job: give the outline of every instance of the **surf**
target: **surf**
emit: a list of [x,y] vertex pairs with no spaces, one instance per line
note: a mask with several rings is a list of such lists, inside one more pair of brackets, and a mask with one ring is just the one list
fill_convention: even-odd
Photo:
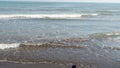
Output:
[[5,50],[3,49],[15,48],[19,47],[20,44],[18,43],[9,43],[11,44],[4,43],[0,43],[0,49]]
[[81,19],[83,17],[95,16],[99,15],[97,13],[93,13],[91,14],[16,14],[4,15],[0,15],[0,19],[18,19],[31,18],[45,19]]

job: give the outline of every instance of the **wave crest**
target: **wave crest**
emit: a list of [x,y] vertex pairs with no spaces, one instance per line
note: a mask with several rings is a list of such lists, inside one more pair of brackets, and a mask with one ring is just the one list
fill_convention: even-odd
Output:
[[0,49],[4,49],[13,48],[19,47],[20,44],[18,43],[13,43],[9,44],[0,44]]
[[20,14],[6,15],[0,15],[0,19],[17,19],[15,18],[19,19],[22,18],[20,19],[28,18],[32,18],[45,19],[81,19],[83,17],[95,16],[99,15],[96,13],[92,13],[94,14]]
[[103,33],[97,33],[90,35],[90,37],[95,38],[102,38],[111,37],[115,37],[120,36],[120,32],[107,32]]

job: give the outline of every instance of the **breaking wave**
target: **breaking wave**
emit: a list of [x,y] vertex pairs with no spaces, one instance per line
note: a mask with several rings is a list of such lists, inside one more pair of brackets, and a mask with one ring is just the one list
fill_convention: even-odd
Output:
[[18,43],[14,43],[8,44],[2,43],[4,44],[0,44],[0,49],[6,49],[19,47],[20,44]]
[[97,33],[90,35],[90,38],[97,39],[102,41],[103,39],[103,41],[106,40],[119,41],[120,39],[120,32],[108,32],[104,33]]
[[[117,49],[116,47],[120,47],[119,44],[120,46],[120,32],[107,32],[105,33],[96,33],[92,34],[85,38],[75,38],[65,39],[51,40],[47,39],[46,41],[46,39],[38,40],[34,40],[26,42],[16,43],[7,44],[5,43],[1,44],[3,43],[0,44],[0,49],[7,49],[12,48],[21,47],[25,48],[23,47],[27,48],[34,47],[38,48],[36,47],[41,48],[82,48],[87,46],[82,44],[82,43],[87,42],[93,41],[94,39],[94,44],[96,41],[96,44],[102,44],[100,43],[104,44],[104,47],[107,48],[107,47],[111,49],[113,49],[110,47],[114,47],[112,48]],[[88,46],[90,45],[88,44],[87,44]]]
[[[71,39],[57,40],[39,40],[39,42],[32,41],[31,43],[31,41],[27,42],[23,43],[25,42],[21,43],[17,43],[5,44],[7,43],[0,44],[0,49],[5,50],[3,49],[17,48],[82,48],[85,46],[77,46],[74,44],[75,45],[71,44],[67,44],[67,43],[71,43],[76,42],[74,43],[86,41],[89,39],[78,38],[80,39]],[[37,41],[38,41],[38,40],[37,39]]]
[[25,18],[31,18],[44,19],[81,19],[83,17],[87,17],[96,16],[99,14],[95,13],[91,13],[93,14],[20,14],[6,15],[0,15],[0,19],[25,19],[23,18],[27,19]]

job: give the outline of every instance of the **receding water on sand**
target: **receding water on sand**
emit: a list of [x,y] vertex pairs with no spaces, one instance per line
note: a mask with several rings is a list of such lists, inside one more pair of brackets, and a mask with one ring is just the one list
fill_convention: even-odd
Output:
[[118,31],[117,33],[113,32],[111,33],[102,33],[90,35],[88,38],[75,38],[60,40],[38,40],[40,41],[39,43],[37,39],[37,42],[31,41],[24,43],[22,43],[17,47],[2,49],[0,51],[0,59],[6,61],[10,62],[10,61],[14,62],[25,63],[38,63],[45,62],[49,63],[66,64],[64,65],[75,64],[79,66],[79,67],[96,68],[96,67],[99,68],[118,68],[120,67],[119,62],[120,64],[120,49],[119,44],[120,44],[119,40],[120,34]]

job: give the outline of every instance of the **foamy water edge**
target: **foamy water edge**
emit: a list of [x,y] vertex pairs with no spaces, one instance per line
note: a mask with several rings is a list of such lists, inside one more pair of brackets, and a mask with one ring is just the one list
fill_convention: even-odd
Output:
[[2,43],[4,44],[0,43],[0,49],[6,49],[19,47],[19,46],[21,44],[17,43],[6,44]]

